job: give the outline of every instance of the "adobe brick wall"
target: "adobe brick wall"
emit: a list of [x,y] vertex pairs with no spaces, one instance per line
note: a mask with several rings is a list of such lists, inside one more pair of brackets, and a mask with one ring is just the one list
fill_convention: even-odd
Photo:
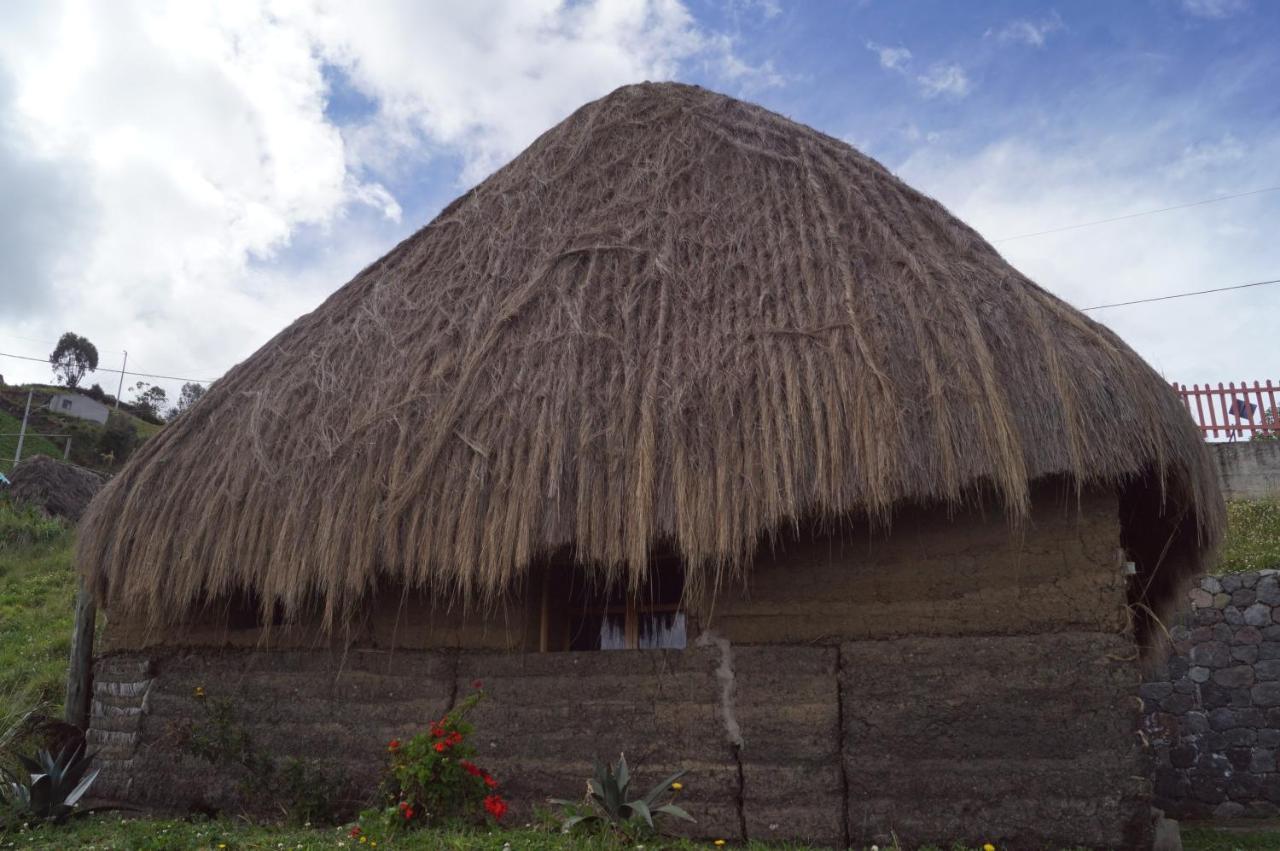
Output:
[[684,651],[524,654],[459,651],[218,651],[117,653],[98,660],[90,741],[102,753],[101,794],[152,807],[236,811],[255,802],[239,800],[235,771],[213,769],[180,748],[182,730],[203,711],[193,689],[203,687],[207,700],[229,698],[255,743],[270,754],[307,758],[343,780],[337,786],[353,798],[375,790],[388,739],[414,734],[480,678],[488,695],[473,716],[482,761],[501,778],[518,824],[549,797],[577,797],[593,761],[625,752],[641,781],[651,782],[678,768],[689,769],[684,800],[697,819],[696,836],[788,840],[835,846],[889,842],[891,834],[908,843],[997,842],[1000,847],[1128,846],[1141,841],[1147,814],[1144,755],[1135,732],[1138,719],[1132,694],[1137,674],[1130,641],[1119,634],[1068,633],[1056,635],[846,641],[832,646],[740,645],[710,638]]

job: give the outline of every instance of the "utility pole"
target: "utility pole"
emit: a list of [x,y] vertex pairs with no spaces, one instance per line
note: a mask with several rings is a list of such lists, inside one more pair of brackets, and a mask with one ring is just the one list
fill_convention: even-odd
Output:
[[21,455],[28,421],[32,398],[33,389],[29,389],[26,405],[17,443],[17,447],[14,459],[14,467],[16,468],[21,459]]
[[120,404],[120,400],[122,393],[123,381],[127,364],[127,350],[124,350],[124,355],[116,399],[115,410],[119,411]]

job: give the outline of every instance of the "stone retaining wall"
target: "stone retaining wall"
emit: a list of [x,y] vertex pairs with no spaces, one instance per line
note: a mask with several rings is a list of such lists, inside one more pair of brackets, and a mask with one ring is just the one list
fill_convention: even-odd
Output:
[[1189,593],[1189,607],[1170,628],[1174,651],[1152,680],[1139,688],[1144,707],[1144,732],[1155,750],[1154,804],[1175,818],[1280,816],[1280,569],[1202,579]]

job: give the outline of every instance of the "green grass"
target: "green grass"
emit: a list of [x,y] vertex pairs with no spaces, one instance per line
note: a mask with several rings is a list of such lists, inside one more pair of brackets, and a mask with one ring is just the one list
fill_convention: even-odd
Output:
[[72,567],[72,532],[60,522],[40,518],[35,512],[17,510],[6,500],[0,499],[0,719],[25,710],[44,702],[47,714],[60,714],[73,618],[75,579]]
[[1230,828],[1217,828],[1205,826],[1183,826],[1182,837],[1184,851],[1275,851],[1280,848],[1280,831],[1274,822],[1255,829],[1240,826],[1241,822],[1234,822]]
[[[290,828],[250,824],[238,821],[185,821],[162,819],[121,819],[117,814],[87,817],[62,827],[0,835],[0,848],[47,850],[77,848],[123,851],[168,851],[172,849],[305,849],[370,849],[372,844],[350,839],[347,828]],[[716,847],[711,840],[696,841],[655,837],[628,840],[608,835],[564,835],[553,829],[513,828],[507,829],[422,830],[388,841],[377,842],[376,847],[417,851],[498,851],[509,847],[510,851],[631,851],[641,846],[648,851],[705,851]],[[754,842],[733,847],[762,851],[827,851],[816,847],[796,844]],[[958,844],[953,851],[974,851]],[[891,847],[881,846],[882,851],[891,851]],[[943,851],[929,848],[920,851]]]
[[1255,571],[1266,568],[1280,568],[1280,499],[1252,501],[1240,500],[1228,502],[1228,528],[1225,542],[1216,573],[1231,573]]
[[[114,813],[85,817],[62,827],[0,833],[0,849],[39,849],[43,851],[77,848],[105,851],[169,851],[173,849],[226,849],[230,851],[284,849],[369,849],[371,845],[350,839],[345,828],[289,828],[227,820],[123,819]],[[499,830],[425,830],[391,841],[379,842],[377,847],[413,851],[494,851],[510,847],[510,851],[629,851],[640,846],[650,850],[691,851],[716,847],[710,842],[655,838],[626,841],[607,836],[576,834],[568,838],[552,830],[519,828]],[[1199,827],[1183,829],[1184,851],[1274,851],[1280,847],[1280,831],[1250,832]],[[810,845],[752,843],[739,847],[759,851],[822,851]]]
[[[21,429],[21,420],[1,411],[0,412],[0,439],[0,472],[8,474],[12,469],[18,439],[17,434]],[[64,450],[48,439],[34,435],[28,434],[23,441],[22,458],[27,458],[36,454],[42,454],[61,459]]]

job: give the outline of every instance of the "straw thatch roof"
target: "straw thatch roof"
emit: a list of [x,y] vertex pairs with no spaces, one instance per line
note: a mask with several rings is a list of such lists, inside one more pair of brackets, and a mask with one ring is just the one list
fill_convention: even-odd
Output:
[[10,493],[15,500],[37,506],[52,516],[65,518],[74,522],[79,520],[95,495],[102,488],[104,477],[92,470],[42,455],[35,455],[21,461],[10,475],[12,486]]
[[248,587],[265,607],[295,612],[318,602],[334,624],[377,582],[390,581],[482,600],[511,585],[538,555],[569,545],[579,561],[638,582],[656,543],[673,545],[687,559],[691,589],[710,587],[751,556],[765,534],[795,520],[860,512],[884,517],[899,500],[957,502],[994,490],[1015,519],[1027,508],[1029,480],[1055,473],[1110,486],[1147,474],[1162,485],[1168,515],[1199,526],[1207,546],[1219,533],[1221,497],[1199,437],[1170,387],[1114,334],[1024,278],[972,229],[844,143],[750,104],[687,85],[628,86],[580,109],[228,374],[188,413],[151,440],[97,498],[83,524],[80,559],[108,602],[171,617],[198,601]]

